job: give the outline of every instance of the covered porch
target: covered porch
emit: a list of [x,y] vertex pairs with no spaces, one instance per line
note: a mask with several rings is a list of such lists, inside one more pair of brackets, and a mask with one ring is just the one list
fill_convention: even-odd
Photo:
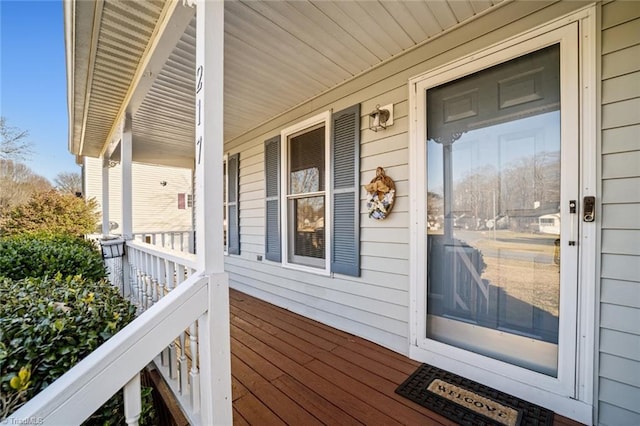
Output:
[[[139,371],[154,360],[192,424],[450,424],[454,423],[393,393],[420,364],[406,357],[417,338],[413,335],[416,295],[415,238],[411,233],[412,215],[424,208],[412,198],[411,123],[416,112],[409,98],[409,78],[491,46],[583,8],[587,2],[442,1],[368,2],[117,1],[65,1],[69,77],[70,151],[76,155],[100,158],[103,163],[103,206],[108,204],[108,165],[115,161],[122,165],[122,235],[126,241],[124,292],[139,307],[138,319],[21,410],[19,417],[41,417],[51,422],[80,422],[124,385],[127,424],[137,424],[140,413]],[[283,234],[270,242],[270,231],[295,225],[286,214],[286,168],[280,168],[280,146],[270,151],[270,140],[293,138],[299,131],[326,123],[327,146],[334,142],[332,113],[356,107],[355,130],[354,181],[348,188],[324,188],[309,192],[327,200],[326,216],[313,221],[325,237],[338,228],[332,196],[348,194],[354,203],[340,218],[347,217],[355,249],[353,274],[332,270],[333,250],[322,238],[322,266],[297,264],[280,249],[297,242]],[[135,240],[132,227],[131,165],[135,162],[194,169],[195,254],[180,253]],[[382,164],[395,178],[399,193],[393,217],[381,223],[368,220],[363,185]],[[580,419],[590,419],[592,388],[588,385],[570,390],[584,406],[576,409],[570,404],[555,411]],[[369,115],[380,105],[391,105],[394,125],[382,132],[369,127]],[[556,394],[539,392],[533,385],[515,396],[537,396],[553,409]],[[532,384],[495,371],[491,380],[507,382],[509,390]],[[321,173],[331,185],[336,170],[328,166],[336,155],[326,149]],[[109,215],[103,215],[103,234],[109,234]],[[555,424],[576,424],[557,414]],[[443,366],[462,361],[444,356]],[[588,339],[584,354],[594,348]]]
[[231,290],[230,295],[234,424],[442,424],[453,425],[454,423],[394,393],[395,389],[418,367],[419,363],[368,341],[293,313],[240,292]]
[[[393,392],[418,367],[420,363],[361,338],[296,314],[240,292],[231,290],[230,295],[233,398],[234,424],[240,425],[251,424],[322,424],[453,425],[458,424]],[[556,414],[553,425],[575,426],[580,424]]]

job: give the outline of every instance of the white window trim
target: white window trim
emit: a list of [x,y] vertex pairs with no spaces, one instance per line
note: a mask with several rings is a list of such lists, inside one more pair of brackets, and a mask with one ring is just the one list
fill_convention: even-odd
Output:
[[229,237],[228,220],[229,216],[228,205],[228,193],[229,195],[228,178],[229,171],[228,164],[228,154],[223,154],[223,171],[224,169],[223,182],[224,187],[223,196],[223,207],[225,212],[223,220],[226,220],[226,223],[223,222],[223,236],[227,236],[224,239],[224,246],[223,251],[224,255],[229,256],[228,248],[229,242]]
[[[425,205],[426,171],[423,159],[426,155],[424,144],[425,132],[420,127],[420,99],[416,91],[417,84],[427,78],[442,77],[441,85],[447,79],[452,80],[476,70],[487,57],[515,46],[521,46],[515,57],[543,47],[534,39],[575,22],[578,28],[575,41],[578,47],[579,79],[579,128],[574,131],[579,132],[580,178],[580,197],[587,195],[596,195],[597,181],[596,155],[597,123],[597,60],[595,7],[591,5],[580,10],[489,47],[409,79],[410,124],[409,135],[410,194],[410,319],[409,351],[411,358],[424,360],[424,349],[419,347],[421,314],[420,301],[426,297],[425,289],[419,284],[425,282],[424,274],[419,266],[425,257],[425,244],[420,240],[426,228],[421,207]],[[593,410],[596,331],[597,272],[597,223],[586,224],[579,220],[580,248],[578,274],[577,331],[575,396],[564,396],[538,388],[523,389],[523,384],[510,378],[507,372],[496,381],[478,366],[471,366],[457,360],[458,350],[451,348],[450,358],[438,356],[445,367],[482,382],[548,407],[561,414],[588,424],[592,423]],[[495,63],[503,63],[513,58],[505,56]],[[538,46],[533,49],[527,46],[531,41]],[[492,359],[486,359],[487,363],[500,363]]]
[[[280,171],[281,175],[280,219],[281,231],[281,260],[284,267],[296,270],[330,276],[331,254],[332,207],[331,200],[332,196],[331,187],[331,111],[329,110],[304,120],[282,130],[281,135]],[[313,267],[289,262],[289,246],[288,207],[289,194],[288,175],[288,137],[292,135],[322,124],[325,128],[325,188],[324,192],[325,198],[325,251],[324,268]]]

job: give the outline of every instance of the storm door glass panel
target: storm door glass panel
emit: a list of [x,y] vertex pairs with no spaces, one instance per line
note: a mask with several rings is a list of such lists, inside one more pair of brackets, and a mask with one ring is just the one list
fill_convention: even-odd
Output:
[[559,49],[556,45],[509,61],[427,91],[427,257],[427,337],[451,345],[552,376],[557,376],[560,278],[560,112]]
[[289,262],[309,266],[324,268],[326,254],[324,231],[325,233],[325,126],[319,127],[288,137],[288,185],[288,252]]

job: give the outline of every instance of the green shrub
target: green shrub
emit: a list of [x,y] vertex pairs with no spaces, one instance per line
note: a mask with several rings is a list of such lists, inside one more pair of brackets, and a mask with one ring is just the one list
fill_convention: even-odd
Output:
[[93,232],[96,228],[98,216],[97,209],[97,203],[94,198],[86,201],[73,195],[61,193],[53,190],[35,193],[29,201],[2,213],[0,220],[0,233],[5,235],[29,234],[46,232],[57,235],[61,234],[79,236]]
[[56,235],[31,235],[27,234],[0,238],[0,275],[14,280],[18,280],[28,277],[52,277],[59,273],[63,276],[70,276],[81,275],[88,280],[97,281],[106,277],[106,273],[101,254],[93,242],[72,236]]
[[64,278],[60,275],[50,278],[0,279],[0,294],[3,302],[0,307],[0,392],[10,397],[19,393],[20,402],[28,400],[67,371],[101,344],[135,318],[135,307],[120,296],[117,290],[105,281],[91,281],[79,276]]

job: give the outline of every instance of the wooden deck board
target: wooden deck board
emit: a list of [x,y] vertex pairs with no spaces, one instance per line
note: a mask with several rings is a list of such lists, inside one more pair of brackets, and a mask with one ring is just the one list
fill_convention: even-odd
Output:
[[[457,424],[394,393],[395,388],[411,374],[420,364],[388,349],[231,289],[230,296],[234,425],[319,424],[355,425],[359,424],[384,425],[402,424],[445,425],[452,426]],[[579,424],[556,415],[556,426],[570,426]]]
[[315,392],[296,380],[287,375],[279,378],[274,382],[275,386],[291,396],[295,396],[299,404],[300,404],[316,416],[322,422],[326,424],[353,425],[359,425],[363,424]]

